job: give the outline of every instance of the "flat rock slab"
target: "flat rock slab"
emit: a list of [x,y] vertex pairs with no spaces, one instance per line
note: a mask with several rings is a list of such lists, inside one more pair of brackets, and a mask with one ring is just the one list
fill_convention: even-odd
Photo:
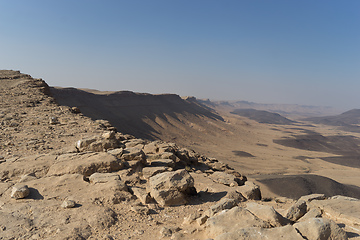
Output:
[[311,207],[318,207],[323,211],[325,216],[336,221],[351,225],[360,228],[360,200],[353,198],[346,197],[342,196],[335,196],[331,198],[324,200],[313,200],[310,204]]
[[8,161],[1,164],[0,171],[0,180],[9,179],[15,177],[19,177],[25,174],[34,174],[39,177],[44,176],[50,167],[55,161],[56,155],[45,154],[47,155],[34,155],[17,159],[14,161]]
[[97,183],[105,183],[111,181],[121,180],[119,175],[115,173],[93,173],[89,178],[90,183],[96,184]]
[[295,228],[289,225],[287,226],[267,229],[256,227],[239,229],[231,232],[222,234],[215,238],[214,240],[257,240],[280,239],[289,240],[287,239],[296,240],[304,240],[304,238],[302,238],[300,234],[298,234]]
[[231,232],[235,229],[250,227],[256,227],[267,228],[271,227],[270,224],[260,219],[253,214],[249,211],[244,208],[240,207],[235,207],[229,210],[225,210],[208,219],[207,218],[206,227],[208,233],[208,237],[212,237],[213,238],[227,232]]
[[68,154],[60,155],[57,159],[55,163],[51,166],[46,176],[58,176],[66,174],[80,174],[88,176],[96,172],[101,172],[103,173],[116,171],[122,169],[124,166],[123,162],[122,162],[112,155],[107,153],[100,152],[98,153],[84,153]]

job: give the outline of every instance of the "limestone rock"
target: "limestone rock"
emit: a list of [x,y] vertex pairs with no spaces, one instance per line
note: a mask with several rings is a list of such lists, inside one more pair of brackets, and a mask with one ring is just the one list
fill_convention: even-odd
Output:
[[313,218],[306,221],[300,222],[293,225],[301,234],[304,237],[309,240],[346,240],[348,239],[345,231],[343,230],[334,222],[333,221],[321,218]]
[[258,218],[253,214],[244,208],[238,207],[233,207],[232,209],[223,211],[208,219],[205,225],[207,230],[208,236],[213,238],[227,232],[235,231],[233,230],[242,228],[253,227],[269,228],[271,225]]
[[148,193],[147,193],[146,189],[138,187],[131,187],[131,189],[133,193],[141,202],[141,203],[145,205],[146,204],[150,203],[152,200],[152,199]]
[[157,167],[161,166],[165,167],[169,167],[174,168],[175,166],[175,164],[173,160],[169,159],[155,159],[157,160],[152,160],[150,163],[151,166]]
[[324,194],[312,194],[310,195],[306,195],[299,198],[299,200],[304,200],[306,202],[311,202],[313,200],[324,200],[326,198]]
[[102,152],[103,153],[84,153],[68,154],[60,155],[57,160],[50,168],[46,176],[57,176],[67,174],[72,174],[76,173],[88,176],[96,172],[111,172],[119,170],[124,167],[124,163],[116,158],[116,157],[110,154]]
[[25,198],[30,195],[30,191],[27,185],[23,184],[17,184],[13,186],[11,194],[11,198],[20,199]]
[[299,221],[306,221],[312,218],[318,218],[322,217],[322,213],[320,209],[316,207],[311,209],[304,215],[304,216],[299,219]]
[[277,212],[273,207],[259,204],[258,203],[250,202],[249,204],[248,202],[246,209],[248,210],[256,216],[261,219],[271,224],[272,226],[277,227],[285,225],[290,224],[290,221]]
[[221,211],[226,209],[230,209],[235,206],[236,206],[236,201],[233,199],[223,198],[216,204],[211,206],[205,213],[208,217],[212,217],[213,216],[217,213]]
[[274,240],[282,239],[287,240],[305,240],[298,234],[293,226],[288,225],[283,227],[271,228],[269,229],[256,227],[244,228],[237,229],[237,230],[222,234],[214,238],[214,240],[265,240],[269,239]]
[[97,183],[105,183],[111,181],[121,180],[119,175],[115,173],[99,173],[95,172],[97,173],[93,173],[89,178],[90,183],[96,184]]
[[76,204],[74,200],[71,200],[67,199],[66,201],[65,199],[61,205],[62,208],[71,208],[75,207]]
[[131,161],[135,160],[140,161],[145,161],[145,154],[142,149],[134,147],[128,147],[126,148],[125,148],[121,157],[127,161]]
[[142,174],[144,179],[149,179],[151,177],[156,175],[157,174],[162,173],[166,171],[167,171],[168,168],[166,167],[146,167],[142,169]]
[[307,205],[305,201],[303,200],[299,200],[296,202],[287,210],[286,217],[287,218],[290,220],[295,222],[296,221],[306,214],[307,210]]
[[246,181],[244,185],[242,186],[237,186],[235,190],[241,193],[246,199],[253,200],[261,200],[261,192],[259,186],[258,186],[254,183],[250,181]]
[[238,183],[236,177],[234,175],[223,172],[215,172],[209,176],[214,182],[223,184],[231,187],[236,186],[238,186]]
[[246,201],[246,198],[240,193],[235,190],[231,190],[226,194],[225,198],[232,199],[234,199],[236,203],[237,204],[241,202]]
[[174,172],[167,172],[161,173],[149,178],[147,190],[150,194],[159,204],[163,206],[176,205],[180,205],[186,203],[187,201],[185,197],[186,193],[189,189],[194,187],[194,180],[187,171],[182,169],[183,170],[178,170]]

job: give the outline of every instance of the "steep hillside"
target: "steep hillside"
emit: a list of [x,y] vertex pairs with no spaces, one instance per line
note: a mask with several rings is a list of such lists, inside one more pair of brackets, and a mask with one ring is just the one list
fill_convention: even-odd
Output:
[[213,111],[199,104],[190,98],[186,100],[174,94],[153,95],[144,93],[136,93],[127,91],[111,92],[103,92],[91,90],[83,90],[72,88],[51,88],[51,92],[59,104],[74,107],[78,107],[82,113],[94,120],[99,119],[106,119],[121,132],[128,133],[140,138],[170,140],[173,138],[184,138],[183,134],[190,133],[192,128],[196,128],[201,124],[206,123],[207,120],[219,121],[223,121],[222,117],[218,115]]
[[313,123],[319,124],[323,124],[332,126],[336,126],[346,131],[360,132],[360,109],[353,109],[338,115],[332,116],[316,117],[303,119],[306,121],[309,121]]
[[289,125],[295,123],[295,121],[293,121],[280,115],[280,114],[261,110],[249,109],[237,109],[233,111],[230,113],[235,114],[249,118],[256,121],[260,123],[277,124],[284,124]]

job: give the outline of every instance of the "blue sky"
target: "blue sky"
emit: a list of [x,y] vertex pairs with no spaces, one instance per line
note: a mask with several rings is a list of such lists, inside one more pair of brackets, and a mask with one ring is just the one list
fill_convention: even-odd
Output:
[[0,2],[0,69],[14,69],[43,79],[52,86],[92,88],[103,90],[128,90],[153,93],[175,93],[183,96],[188,95],[216,100],[245,100],[264,103],[284,103],[333,106],[344,109],[360,108],[360,0],[337,1],[329,0],[274,0],[270,1],[252,0],[221,1],[207,0],[96,1],[90,0],[66,1],[14,0]]

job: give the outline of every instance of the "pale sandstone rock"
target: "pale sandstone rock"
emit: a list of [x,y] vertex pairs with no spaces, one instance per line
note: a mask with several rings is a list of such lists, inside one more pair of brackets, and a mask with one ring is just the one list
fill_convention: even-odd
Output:
[[235,206],[236,206],[236,201],[233,199],[223,198],[216,204],[211,206],[205,213],[208,217],[212,217],[213,216],[217,213],[221,211],[226,209],[230,209]]
[[151,177],[156,175],[157,174],[162,173],[167,171],[169,169],[166,167],[144,167],[142,170],[142,174],[144,179],[149,179]]
[[258,186],[254,183],[250,181],[246,181],[244,185],[236,187],[236,189],[235,190],[241,193],[246,199],[253,200],[261,200],[261,192],[259,186]]
[[30,195],[30,191],[27,185],[23,184],[17,184],[13,186],[11,193],[11,198],[20,199],[25,198]]
[[152,202],[152,199],[146,190],[146,189],[138,187],[131,187],[131,189],[134,195],[140,200],[143,205],[144,203],[144,205],[149,203]]
[[303,200],[299,200],[296,202],[287,210],[286,217],[287,218],[290,220],[295,222],[307,213],[307,205],[305,201]]
[[90,183],[96,184],[97,183],[105,183],[111,181],[121,180],[119,175],[115,173],[93,173],[89,178]]
[[67,174],[72,174],[76,173],[88,176],[96,172],[111,172],[119,170],[124,167],[124,163],[111,154],[105,153],[78,153],[74,154],[68,154],[60,155],[57,160],[50,168],[46,176],[57,176]]
[[306,202],[311,202],[313,200],[324,200],[326,198],[324,194],[312,194],[310,195],[306,195],[299,198],[299,200],[304,200]]
[[298,223],[294,224],[293,226],[300,232],[302,236],[309,240],[346,240],[348,239],[345,231],[340,228],[336,223],[330,220],[325,219],[321,218],[314,218]]
[[236,186],[238,186],[238,182],[236,181],[236,177],[234,175],[225,173],[226,172],[215,172],[209,176],[214,182],[223,184],[231,187]]
[[266,228],[253,227],[247,228],[241,228],[234,231],[228,232],[220,235],[214,238],[214,240],[276,240],[280,239],[289,240],[305,240],[298,234],[293,226],[288,225],[283,227],[271,228],[270,229]]
[[161,173],[149,178],[147,190],[150,194],[159,204],[163,206],[176,205],[180,205],[186,203],[187,201],[185,197],[186,191],[194,186],[194,180],[186,170],[178,170],[174,172],[167,172]]
[[65,199],[61,205],[62,208],[73,208],[77,205],[76,204],[74,200],[71,200],[67,199],[66,201]]
[[277,227],[285,225],[290,224],[290,221],[277,212],[273,207],[259,204],[258,203],[250,202],[251,203],[247,203],[247,205],[246,209],[248,210],[256,216],[261,219],[271,224],[272,226]]
[[227,232],[235,231],[233,230],[242,228],[253,227],[269,228],[271,225],[260,219],[250,212],[244,208],[238,207],[234,207],[229,210],[225,210],[208,219],[207,220],[205,225],[208,236],[213,238]]

